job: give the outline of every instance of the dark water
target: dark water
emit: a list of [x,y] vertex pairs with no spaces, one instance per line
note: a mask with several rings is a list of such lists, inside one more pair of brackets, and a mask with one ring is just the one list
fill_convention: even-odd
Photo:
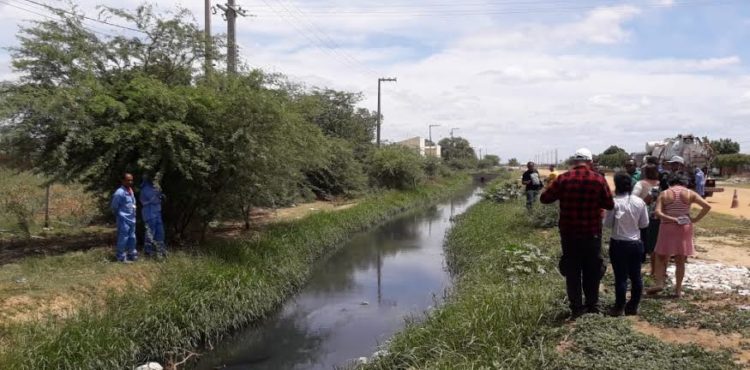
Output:
[[309,283],[276,314],[257,327],[249,328],[218,344],[215,350],[203,356],[196,369],[328,369],[349,364],[360,357],[370,357],[379,346],[403,327],[405,316],[419,315],[428,310],[452,283],[445,266],[443,251],[444,235],[451,225],[450,218],[463,212],[471,205],[479,200],[478,189],[458,195],[450,200],[425,209],[409,213],[355,237],[338,252],[316,268]]

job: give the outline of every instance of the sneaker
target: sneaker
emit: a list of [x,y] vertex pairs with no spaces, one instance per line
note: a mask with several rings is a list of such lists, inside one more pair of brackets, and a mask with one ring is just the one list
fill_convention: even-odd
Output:
[[119,260],[118,262],[125,264],[130,264],[134,263],[134,261],[127,259],[123,260]]
[[578,308],[574,309],[571,309],[571,314],[569,319],[572,321],[574,321],[582,316],[586,313],[586,310],[583,308]]
[[638,310],[639,309],[635,308],[626,307],[624,311],[624,315],[627,316],[637,316],[638,314]]
[[586,313],[589,314],[600,314],[600,310],[598,306],[591,306],[586,308]]

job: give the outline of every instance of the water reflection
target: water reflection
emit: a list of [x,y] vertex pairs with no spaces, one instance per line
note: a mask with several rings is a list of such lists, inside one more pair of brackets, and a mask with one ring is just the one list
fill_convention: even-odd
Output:
[[276,314],[257,327],[247,329],[220,343],[216,350],[203,357],[196,368],[201,369],[227,368],[232,369],[328,369],[345,364],[359,357],[371,355],[381,343],[398,331],[403,325],[405,316],[419,314],[434,304],[434,295],[440,296],[450,283],[450,278],[445,268],[442,247],[444,235],[451,223],[450,219],[478,200],[477,192],[471,191],[438,205],[407,214],[355,237],[315,270],[309,283]]

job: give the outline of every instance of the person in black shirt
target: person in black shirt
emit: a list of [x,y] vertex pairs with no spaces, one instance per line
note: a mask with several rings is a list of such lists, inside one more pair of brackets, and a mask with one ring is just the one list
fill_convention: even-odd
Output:
[[523,173],[522,178],[522,183],[526,188],[526,193],[527,199],[526,206],[528,210],[532,209],[533,205],[537,200],[539,196],[539,193],[543,186],[541,178],[535,166],[535,162],[527,162],[527,171]]

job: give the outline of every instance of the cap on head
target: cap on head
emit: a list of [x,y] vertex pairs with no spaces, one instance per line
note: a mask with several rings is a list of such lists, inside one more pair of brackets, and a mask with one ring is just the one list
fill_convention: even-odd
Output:
[[670,163],[674,163],[685,164],[685,162],[683,158],[679,156],[674,156],[667,162]]
[[575,153],[573,157],[574,160],[583,161],[592,161],[593,157],[592,153],[589,149],[585,148],[579,148]]

